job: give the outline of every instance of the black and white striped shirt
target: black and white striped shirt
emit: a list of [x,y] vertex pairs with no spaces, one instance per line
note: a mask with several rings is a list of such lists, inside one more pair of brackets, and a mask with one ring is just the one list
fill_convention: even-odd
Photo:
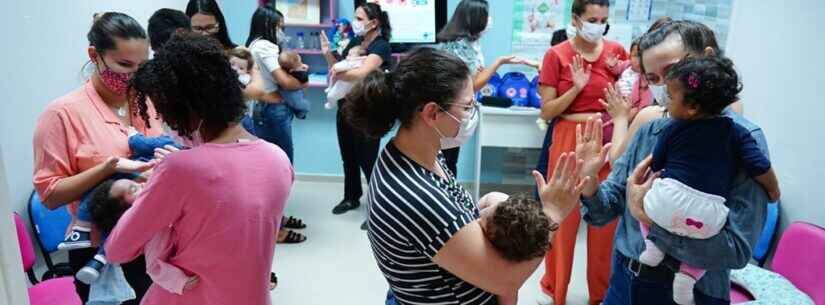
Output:
[[497,304],[497,297],[460,279],[448,271],[437,266],[432,259],[450,238],[464,226],[476,220],[479,216],[478,208],[469,195],[456,181],[444,163],[443,156],[439,155],[439,162],[449,178],[444,179],[419,165],[404,155],[390,141],[380,155],[372,175],[369,190],[369,227],[368,234],[374,255],[380,269],[388,281],[393,292],[401,304]]

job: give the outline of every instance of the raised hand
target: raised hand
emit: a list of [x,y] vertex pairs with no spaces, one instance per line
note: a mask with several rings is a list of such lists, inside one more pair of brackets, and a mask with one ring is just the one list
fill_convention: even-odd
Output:
[[320,30],[320,35],[319,39],[320,39],[321,48],[322,52],[326,54],[330,52],[330,43],[328,38],[324,30],[322,30],[321,32]]
[[585,123],[584,128],[580,123],[576,128],[576,154],[583,160],[583,164],[579,174],[583,177],[589,177],[592,179],[597,179],[600,172],[606,161],[606,157],[609,151],[610,143],[603,145],[603,125],[601,119],[596,117],[590,117]]
[[609,84],[604,90],[605,99],[599,99],[599,101],[606,109],[612,118],[628,118],[632,115],[631,111],[632,109],[630,103],[625,96],[621,95],[618,85]]
[[544,177],[537,171],[533,171],[538,191],[545,213],[556,223],[561,223],[573,209],[577,207],[583,188],[584,184],[588,182],[590,178],[579,179],[579,169],[581,168],[582,160],[576,160],[576,153],[564,153],[560,157],[551,177],[546,182]]
[[607,57],[605,62],[608,68],[612,68],[619,64],[619,60],[618,55],[614,54],[609,54]]
[[581,55],[576,55],[570,65],[572,73],[573,82],[576,89],[580,91],[589,83],[591,74],[592,65],[590,64],[585,65],[585,61]]

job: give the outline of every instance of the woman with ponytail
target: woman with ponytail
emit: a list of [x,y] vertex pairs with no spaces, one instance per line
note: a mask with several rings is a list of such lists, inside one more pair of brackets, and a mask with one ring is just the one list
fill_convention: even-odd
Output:
[[[330,49],[328,40],[325,33],[321,35],[322,50],[330,66],[345,58],[353,47],[358,46],[366,53],[367,58],[359,68],[340,73],[331,72],[332,81],[339,80],[354,82],[364,79],[367,75],[375,71],[384,71],[389,69],[391,61],[390,39],[392,31],[388,15],[377,3],[365,3],[357,7],[352,25],[355,36],[341,54]],[[359,207],[362,194],[360,170],[362,170],[368,181],[377,157],[381,138],[368,137],[361,133],[355,131],[350,124],[344,119],[340,110],[337,117],[337,132],[344,170],[345,178],[345,190],[343,200],[333,208],[333,214],[341,214]],[[346,104],[346,98],[338,102],[339,109]],[[365,229],[365,222],[361,229]]]
[[[479,119],[478,106],[475,100],[471,72],[461,59],[447,52],[430,48],[422,48],[412,52],[391,72],[372,71],[352,89],[341,111],[345,119],[356,129],[375,139],[385,136],[399,122],[398,131],[380,154],[369,187],[368,236],[375,259],[399,304],[498,304],[503,300],[514,301],[519,288],[541,262],[541,257],[519,262],[509,260],[485,238],[480,215],[486,207],[477,205],[469,194],[448,170],[441,149],[446,146],[459,146],[471,136]],[[560,159],[560,169],[548,183],[537,171],[533,174],[539,187],[543,210],[549,224],[561,222],[576,205],[585,179],[577,184],[577,163],[573,154],[567,154]],[[552,237],[553,231],[545,239],[534,242],[546,244]]]

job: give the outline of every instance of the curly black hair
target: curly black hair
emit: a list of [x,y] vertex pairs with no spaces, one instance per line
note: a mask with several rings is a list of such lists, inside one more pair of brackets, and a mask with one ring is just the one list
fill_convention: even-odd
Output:
[[684,90],[684,104],[698,106],[699,112],[712,115],[718,115],[729,105],[739,100],[739,94],[743,89],[737,73],[731,60],[721,55],[714,56],[690,56],[682,60],[670,68],[666,77],[667,81],[677,80],[681,83]]
[[543,211],[541,205],[526,194],[512,196],[505,201],[498,204],[487,220],[484,230],[485,236],[504,258],[516,262],[524,261],[544,256],[550,247],[549,233],[558,229],[558,224],[553,223]]
[[190,137],[201,122],[201,131],[208,135],[215,136],[228,127],[230,123],[237,122],[242,118],[245,108],[237,73],[232,69],[221,45],[209,37],[189,32],[177,33],[156,52],[153,58],[139,68],[131,80],[129,94],[135,100],[143,120],[149,125],[148,98],[164,121],[182,136]]
[[101,232],[111,232],[121,217],[130,206],[130,205],[124,202],[123,198],[112,197],[110,191],[116,179],[111,179],[105,181],[93,189],[89,196],[88,206],[92,222]]

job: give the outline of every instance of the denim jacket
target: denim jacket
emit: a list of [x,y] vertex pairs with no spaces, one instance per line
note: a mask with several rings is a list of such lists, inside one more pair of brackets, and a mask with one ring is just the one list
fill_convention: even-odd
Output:
[[[664,252],[677,260],[707,270],[706,274],[696,284],[697,289],[714,298],[729,300],[730,288],[730,270],[742,268],[747,264],[752,254],[752,247],[759,237],[767,210],[768,197],[765,191],[756,181],[745,175],[744,171],[740,168],[734,179],[726,204],[730,210],[727,222],[721,232],[710,239],[700,240],[675,235],[654,224],[651,227],[649,238]],[[582,213],[584,220],[593,225],[604,225],[619,217],[614,243],[615,249],[621,254],[637,260],[645,245],[637,221],[626,208],[626,180],[638,163],[651,154],[660,133],[669,122],[669,117],[647,123],[640,128],[628,146],[624,154],[614,163],[609,177],[601,183],[596,194],[590,198],[582,198]],[[757,142],[760,149],[768,157],[768,149],[764,134],[760,128],[734,112],[726,110],[723,114],[747,129]]]

